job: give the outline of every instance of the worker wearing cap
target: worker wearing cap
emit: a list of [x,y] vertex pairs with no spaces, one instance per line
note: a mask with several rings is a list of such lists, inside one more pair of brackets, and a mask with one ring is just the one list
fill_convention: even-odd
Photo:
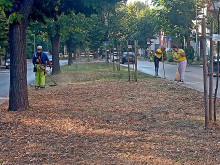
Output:
[[162,60],[163,62],[163,52],[165,49],[166,48],[162,46],[162,47],[157,49],[155,53],[154,59],[155,69],[155,76],[158,76],[159,62],[160,61]]
[[51,69],[52,67],[52,66],[46,53],[42,51],[42,46],[38,46],[37,48],[37,52],[33,55],[33,61],[35,76],[35,89],[41,88],[45,88],[45,70],[43,70],[39,67],[41,66],[45,66],[46,68],[47,64],[48,64]]

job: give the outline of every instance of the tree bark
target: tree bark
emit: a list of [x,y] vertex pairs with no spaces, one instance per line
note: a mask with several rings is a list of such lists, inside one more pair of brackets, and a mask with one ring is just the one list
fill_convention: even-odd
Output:
[[68,65],[71,66],[73,58],[72,57],[72,46],[71,41],[68,41],[67,44],[67,48],[69,56],[68,57]]
[[[32,10],[34,2],[34,0],[24,0],[21,2],[14,2],[13,5],[12,12],[18,12],[22,14],[23,16],[21,22],[14,21],[13,23],[9,25],[9,34],[10,56],[10,81],[9,100],[9,110],[14,111],[27,109],[28,105],[29,105],[28,100],[27,78],[27,66],[26,45],[26,23],[29,16]],[[9,12],[7,16],[11,15],[10,14]],[[22,6],[22,8],[21,8],[17,6]]]
[[75,46],[74,49],[73,47],[74,53],[73,60],[76,60],[77,54],[77,50]]
[[94,59],[98,59],[98,51],[94,51]]
[[26,23],[23,19],[21,23],[22,24],[16,23],[10,24],[9,29],[9,34],[10,42],[9,40],[10,46],[10,80],[9,101],[9,110],[15,111],[18,110],[25,110],[28,106],[28,100],[27,79],[27,70],[26,49],[26,42],[25,35],[26,27]]
[[187,47],[191,46],[190,45],[190,36],[187,36],[186,39],[187,43]]
[[59,47],[60,35],[58,34],[54,35],[56,36],[51,36],[50,38],[52,46],[52,57],[53,65],[52,74],[58,74],[62,71],[60,71],[59,56]]

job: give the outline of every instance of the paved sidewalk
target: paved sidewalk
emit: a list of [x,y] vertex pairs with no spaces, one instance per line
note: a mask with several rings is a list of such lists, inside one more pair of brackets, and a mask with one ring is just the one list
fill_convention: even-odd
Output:
[[[203,84],[203,68],[200,66],[192,66],[188,65],[186,70],[185,77],[185,82],[180,84],[179,82],[179,84],[187,87],[190,88],[194,89],[198,91],[203,92],[204,87]],[[140,60],[138,62],[138,70],[140,71],[154,76],[155,74],[154,67],[154,63],[152,62]],[[174,80],[177,69],[177,65],[174,64],[176,63],[165,63],[165,72],[166,78],[170,80]],[[160,62],[159,71],[159,77],[164,78],[163,64],[164,63]],[[214,88],[215,90],[216,82],[216,77],[214,77]],[[220,93],[219,91],[217,96],[220,97]],[[122,66],[127,66],[127,64],[126,64]],[[133,68],[133,65],[131,65],[131,68]],[[219,88],[220,86],[220,81],[219,83]]]

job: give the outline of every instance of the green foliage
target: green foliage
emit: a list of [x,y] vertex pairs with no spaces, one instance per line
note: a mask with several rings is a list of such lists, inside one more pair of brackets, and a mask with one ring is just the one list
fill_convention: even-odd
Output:
[[195,52],[193,47],[191,46],[187,47],[185,50],[187,60],[188,59],[194,60],[194,54]]
[[150,14],[150,10],[148,6],[141,2],[136,2],[125,5],[118,6],[118,7],[115,12],[113,12],[111,17],[110,20],[110,25],[109,29],[110,39],[111,37],[113,41],[118,41],[123,45],[121,46],[128,47],[125,45],[127,45],[126,41],[130,42],[135,40],[139,40],[139,47],[144,48],[148,47],[147,46],[146,41],[147,38],[153,38],[154,32],[153,22],[152,18]]
[[12,5],[13,2],[9,0],[1,0],[0,3],[0,10],[8,12],[9,10],[11,13],[12,9],[13,3]]
[[8,0],[1,0],[0,3],[0,11],[5,15],[6,12],[8,17],[8,22],[12,24],[14,22],[20,22],[22,20],[23,16],[22,14],[16,12],[12,12],[13,4],[14,1]]
[[175,61],[174,60],[173,56],[174,52],[172,52],[168,55],[170,56],[167,56],[167,61],[171,62]]
[[8,26],[6,17],[2,14],[4,13],[0,13],[0,58],[3,59],[4,59],[5,55],[8,50],[9,45],[8,40],[9,40],[8,37]]
[[18,13],[12,13],[9,17],[8,21],[10,21],[8,22],[12,24],[15,20],[16,21],[20,22],[23,17],[23,15]]
[[[196,1],[194,0],[153,0],[154,5],[158,6],[157,7],[157,8],[153,10],[153,12],[155,23],[155,27],[158,32],[162,30],[166,33],[164,34],[175,36],[172,38],[178,42],[183,42],[183,39],[186,38],[190,37],[192,29],[196,28],[193,23],[192,21],[196,19]],[[200,1],[198,1],[199,3],[199,7],[200,5]],[[174,37],[177,36],[176,38]]]

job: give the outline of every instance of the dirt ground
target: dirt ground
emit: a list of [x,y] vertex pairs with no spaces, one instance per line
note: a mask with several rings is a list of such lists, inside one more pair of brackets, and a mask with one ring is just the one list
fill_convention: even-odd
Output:
[[[48,87],[44,90],[34,90],[32,86],[29,90],[29,97],[30,109],[18,112],[11,112],[7,111],[8,103],[0,105],[0,164],[87,164],[91,165],[124,164],[140,165],[145,164],[156,164],[160,165],[173,164],[199,164],[216,165],[220,164],[220,130],[218,125],[213,125],[210,130],[204,130],[204,115],[203,94],[181,86],[170,81],[158,78],[154,78],[146,75],[146,78],[140,78],[138,82],[129,82],[125,79],[101,79],[100,76],[110,73],[101,72],[95,73],[68,72],[57,76],[61,83],[55,87]],[[80,81],[84,78],[95,77],[98,75],[99,79]],[[218,100],[218,111],[220,108],[220,100]],[[71,82],[70,77],[78,80]],[[69,81],[65,81],[68,77]]]

